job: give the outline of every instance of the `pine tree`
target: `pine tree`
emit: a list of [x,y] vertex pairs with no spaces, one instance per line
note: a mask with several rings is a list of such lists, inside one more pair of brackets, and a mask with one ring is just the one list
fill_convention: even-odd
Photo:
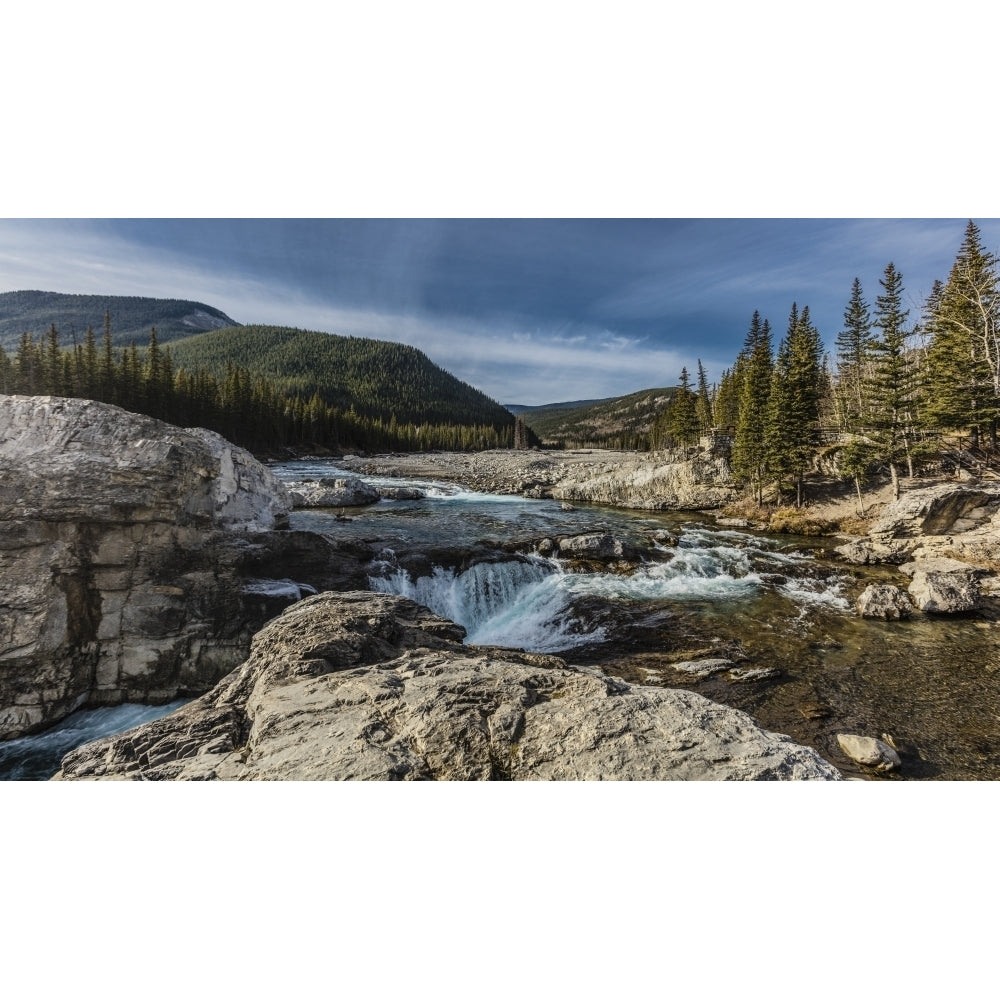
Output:
[[873,339],[871,318],[869,308],[863,297],[861,281],[856,277],[853,283],[851,297],[844,313],[844,328],[837,336],[838,391],[837,398],[841,428],[850,431],[858,425],[864,407],[863,390],[866,374],[865,366]]
[[755,311],[744,343],[741,382],[740,404],[732,453],[733,472],[748,485],[755,501],[763,503],[763,486],[768,474],[765,429],[773,366],[770,326],[767,320],[761,320],[759,312]]
[[936,288],[925,309],[926,325],[932,337],[927,354],[928,395],[927,418],[932,425],[942,429],[967,429],[970,433],[973,448],[979,447],[982,432],[988,431],[992,447],[997,444],[997,420],[1000,415],[1000,294],[997,275],[997,258],[983,248],[978,227],[970,220],[967,226],[964,240],[945,286]]
[[689,372],[683,366],[680,377],[680,383],[666,412],[666,424],[668,433],[675,443],[683,447],[689,446],[697,442],[699,427],[697,411],[697,398],[691,389]]
[[890,261],[880,282],[884,292],[877,298],[874,326],[880,331],[871,347],[870,373],[864,390],[871,408],[864,421],[864,434],[870,445],[869,454],[873,460],[888,467],[893,487],[893,499],[899,499],[899,465],[904,461],[911,462],[910,445],[914,430],[914,412],[917,386],[915,365],[908,355],[906,342],[909,331],[904,327],[909,311],[902,308],[902,276]]
[[765,431],[768,467],[776,477],[779,496],[782,476],[791,475],[796,481],[796,504],[802,506],[804,476],[820,443],[820,396],[822,369],[821,357],[822,343],[818,332],[811,322],[808,305],[799,313],[796,303],[792,304],[786,336],[780,345],[772,376]]
[[696,413],[701,433],[707,433],[714,426],[712,405],[707,378],[702,362],[698,358],[698,387]]

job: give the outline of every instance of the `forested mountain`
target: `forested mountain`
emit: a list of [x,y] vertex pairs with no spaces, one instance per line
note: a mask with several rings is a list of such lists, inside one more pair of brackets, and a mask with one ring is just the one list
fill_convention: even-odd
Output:
[[9,351],[17,347],[24,332],[36,337],[44,336],[53,323],[59,331],[64,346],[73,346],[74,340],[82,345],[89,325],[99,337],[103,329],[106,313],[110,314],[113,345],[126,346],[134,342],[141,346],[147,343],[152,326],[156,328],[160,344],[218,328],[238,325],[234,320],[214,307],[196,301],[125,296],[79,295],[40,291],[0,292],[0,346]]
[[569,409],[564,408],[564,404],[525,409],[521,414],[526,423],[542,441],[544,445],[560,447],[597,447],[645,450],[652,446],[652,431],[677,390],[673,388],[654,388],[619,397],[595,401]]
[[606,397],[597,399],[585,399],[536,405],[528,405],[507,403],[503,404],[510,412],[516,415],[524,414],[526,419],[531,415],[542,417],[547,416],[548,412],[543,413],[542,411],[553,411],[575,409],[612,401],[619,397]]
[[478,390],[462,382],[433,363],[420,350],[398,343],[268,326],[229,327],[171,343],[170,350],[174,364],[192,371],[200,369],[221,379],[233,365],[266,379],[276,390],[308,399],[317,394],[324,403],[368,417],[395,418],[400,422],[513,426],[514,419],[510,412]]
[[497,424],[475,424],[468,422],[418,422],[398,420],[395,412],[370,416],[326,404],[316,392],[310,398],[283,392],[259,375],[229,363],[224,377],[174,366],[169,346],[161,349],[155,330],[151,330],[148,346],[141,354],[134,342],[126,349],[113,348],[108,324],[99,345],[91,327],[82,342],[64,350],[55,324],[37,341],[25,332],[12,357],[0,346],[0,393],[80,397],[111,403],[181,426],[199,426],[215,430],[230,440],[259,453],[284,453],[305,450],[476,450],[511,447],[528,448],[537,442],[522,421],[503,410],[507,420]]

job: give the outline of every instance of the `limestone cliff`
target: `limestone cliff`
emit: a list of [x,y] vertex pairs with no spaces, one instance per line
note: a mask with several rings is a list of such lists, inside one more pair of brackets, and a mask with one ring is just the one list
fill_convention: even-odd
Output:
[[64,757],[60,779],[246,779],[485,780],[840,779],[840,773],[813,751],[783,736],[761,730],[749,716],[690,692],[626,684],[591,669],[575,668],[554,657],[461,645],[463,629],[405,598],[368,592],[326,593],[300,601],[256,635],[249,659],[210,692],[171,715],[127,732],[82,746]]
[[316,548],[279,529],[287,524],[289,505],[284,487],[248,453],[206,430],[185,430],[105,404],[79,399],[0,396],[0,739],[20,735],[57,720],[83,704],[115,703],[124,700],[167,701],[180,692],[202,692],[244,659],[253,631],[285,605],[244,590],[248,579],[277,574],[289,550]]

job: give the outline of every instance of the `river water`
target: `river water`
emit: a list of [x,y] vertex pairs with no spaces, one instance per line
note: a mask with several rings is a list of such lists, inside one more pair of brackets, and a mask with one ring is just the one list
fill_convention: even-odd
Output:
[[[559,502],[479,494],[449,483],[365,477],[372,484],[423,487],[424,499],[391,501],[344,512],[298,511],[292,526],[364,541],[382,548],[371,567],[370,587],[411,597],[467,627],[469,642],[512,646],[561,655],[570,662],[596,665],[631,682],[688,688],[750,713],[764,728],[787,734],[818,751],[850,777],[875,778],[839,751],[838,732],[892,738],[904,763],[899,773],[878,780],[1000,779],[1000,628],[1000,605],[991,599],[980,612],[939,618],[915,612],[909,621],[885,623],[857,617],[855,599],[869,582],[908,583],[890,567],[855,567],[837,560],[832,550],[839,541],[718,528],[710,514],[634,512],[579,503],[568,510]],[[538,539],[604,531],[626,541],[650,544],[649,560],[628,573],[601,571],[577,572],[561,561],[528,554],[509,562],[511,550],[529,553]],[[472,566],[429,564],[419,572],[399,566],[399,552],[421,547],[476,552]],[[720,656],[733,660],[747,673],[738,681],[728,671],[700,679],[673,667],[673,663]],[[296,462],[274,467],[285,482],[349,474],[328,463]]]
[[[468,643],[508,646],[561,655],[570,663],[591,664],[634,683],[686,687],[751,714],[762,726],[813,747],[850,777],[875,778],[841,753],[835,735],[846,732],[893,739],[904,763],[901,772],[879,780],[1000,779],[999,604],[990,600],[981,612],[937,618],[916,613],[909,621],[889,623],[859,619],[852,602],[869,581],[898,580],[891,569],[846,566],[833,556],[834,541],[718,528],[711,515],[642,512],[477,493],[451,483],[362,477],[375,485],[412,486],[424,491],[420,500],[389,500],[345,511],[301,510],[292,515],[292,527],[368,543],[374,555],[368,572],[371,589],[408,596],[466,627]],[[49,777],[63,754],[84,741],[138,724],[171,709],[125,706],[78,714],[46,733],[0,745],[0,778]],[[645,552],[643,560],[626,568],[573,564],[537,554],[538,540],[598,532],[611,534]],[[271,467],[285,483],[351,474],[328,462],[286,462]],[[739,669],[702,678],[674,665],[711,657],[731,659]]]

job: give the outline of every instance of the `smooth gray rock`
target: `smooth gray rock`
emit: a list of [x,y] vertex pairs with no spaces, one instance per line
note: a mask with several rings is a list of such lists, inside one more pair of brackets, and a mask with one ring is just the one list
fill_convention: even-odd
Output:
[[413,487],[395,487],[379,486],[375,489],[382,499],[393,500],[409,500],[424,499],[426,495],[425,491],[421,489]]
[[405,598],[368,592],[324,593],[295,604],[256,635],[249,659],[210,692],[166,718],[73,750],[63,761],[59,779],[650,780],[841,779],[840,773],[811,749],[797,745],[789,737],[763,731],[747,715],[689,692],[626,684],[592,669],[574,668],[554,657],[461,645],[464,630]]
[[878,739],[852,734],[837,734],[837,741],[844,753],[853,760],[858,763],[876,770],[888,772],[900,768],[901,760],[895,749]]
[[856,601],[857,611],[861,617],[885,620],[898,620],[909,617],[912,613],[913,605],[904,592],[897,587],[889,584],[869,584]]

